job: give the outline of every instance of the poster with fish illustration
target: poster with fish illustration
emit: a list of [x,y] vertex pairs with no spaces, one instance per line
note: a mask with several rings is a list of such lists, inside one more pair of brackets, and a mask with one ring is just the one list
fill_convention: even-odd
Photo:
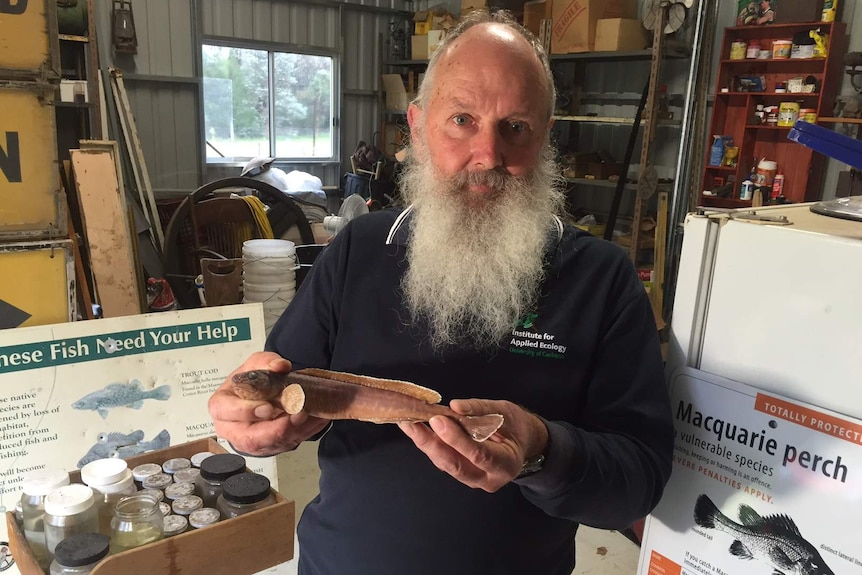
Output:
[[675,426],[674,470],[660,503],[646,522],[638,571],[639,575],[862,575],[862,551],[859,522],[862,511],[862,421],[688,367],[672,375],[669,382]]
[[[206,406],[211,394],[250,353],[263,349],[265,337],[262,309],[259,303],[170,312],[0,331],[0,511],[13,511],[20,498],[22,482],[29,471],[50,467],[73,470],[101,457],[123,458],[216,434]],[[250,468],[269,477],[274,487],[278,488],[274,457],[248,460]],[[0,522],[0,549],[7,542],[5,521]],[[6,572],[18,573],[14,567]]]

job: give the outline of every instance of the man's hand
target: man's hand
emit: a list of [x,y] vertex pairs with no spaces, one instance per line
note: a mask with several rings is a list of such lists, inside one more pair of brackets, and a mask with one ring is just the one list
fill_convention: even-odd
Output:
[[468,486],[493,493],[517,477],[525,460],[544,452],[548,441],[548,432],[543,420],[511,402],[473,399],[469,400],[454,400],[449,404],[453,410],[463,415],[480,415],[498,412],[504,416],[504,425],[485,442],[476,442],[453,420],[444,416],[434,416],[429,423],[430,427],[420,423],[400,423],[400,427],[438,468]]
[[233,371],[209,399],[208,408],[214,423],[215,431],[218,436],[227,440],[237,451],[254,456],[269,456],[295,449],[299,444],[325,428],[329,421],[302,414],[289,415],[272,403],[266,401],[244,400],[237,396],[232,389],[231,379],[235,373],[258,369],[266,369],[278,372],[289,372],[292,368],[290,362],[271,352],[255,352],[240,367]]

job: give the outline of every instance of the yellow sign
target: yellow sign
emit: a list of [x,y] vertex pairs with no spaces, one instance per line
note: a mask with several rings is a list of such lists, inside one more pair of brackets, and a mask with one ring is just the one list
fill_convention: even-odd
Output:
[[4,309],[16,308],[30,317],[18,325],[22,327],[68,322],[74,319],[76,297],[74,283],[74,261],[72,253],[72,242],[67,240],[48,242],[31,242],[8,244],[0,244],[0,276],[8,280],[0,283],[0,301],[5,303]]
[[0,0],[0,69],[21,69],[37,71],[43,64],[51,62],[48,20],[45,0]]
[[[67,226],[64,196],[60,193],[55,128],[55,112],[50,103],[42,100],[36,90],[0,88],[0,156],[0,238],[16,238],[64,235]],[[49,100],[53,99],[48,91]]]

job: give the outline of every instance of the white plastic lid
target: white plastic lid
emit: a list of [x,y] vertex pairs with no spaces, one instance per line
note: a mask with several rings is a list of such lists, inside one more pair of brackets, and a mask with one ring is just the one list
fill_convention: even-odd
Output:
[[60,469],[45,469],[32,472],[25,477],[23,484],[23,491],[26,495],[33,496],[44,496],[58,488],[69,484],[70,480],[68,472]]
[[762,160],[758,163],[758,167],[767,170],[773,170],[777,169],[777,162],[769,160]]
[[295,243],[289,240],[275,239],[253,239],[244,242],[242,251],[243,255],[262,257],[273,256],[289,256],[295,254]]
[[71,484],[57,488],[45,497],[45,513],[50,515],[59,516],[65,516],[74,515],[84,511],[93,505],[94,501],[93,490],[88,486],[81,484]]
[[87,485],[93,487],[98,487],[113,484],[124,479],[128,470],[128,465],[126,461],[119,458],[103,458],[91,462],[83,466],[81,470],[81,480]]
[[92,486],[94,490],[104,494],[110,494],[119,493],[130,489],[134,484],[134,478],[131,470],[127,469],[124,473],[123,477],[117,482],[105,485]]

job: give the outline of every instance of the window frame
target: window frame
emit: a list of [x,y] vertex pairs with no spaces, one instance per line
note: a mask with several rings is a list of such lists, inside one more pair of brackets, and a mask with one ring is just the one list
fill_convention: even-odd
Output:
[[[340,164],[341,148],[341,124],[340,120],[342,103],[341,84],[341,54],[338,50],[294,44],[203,35],[198,46],[198,57],[202,62],[204,46],[211,46],[266,51],[268,65],[269,115],[268,128],[270,156],[275,157],[275,162],[282,164],[315,164],[319,165],[332,164]],[[332,111],[331,126],[332,155],[328,157],[293,157],[275,156],[275,90],[274,53],[284,53],[327,57],[332,59],[332,82],[331,91]],[[204,112],[205,100],[203,67],[200,68],[200,127],[203,159],[206,167],[243,167],[251,158],[244,160],[214,158],[207,156],[207,145],[206,122]]]

